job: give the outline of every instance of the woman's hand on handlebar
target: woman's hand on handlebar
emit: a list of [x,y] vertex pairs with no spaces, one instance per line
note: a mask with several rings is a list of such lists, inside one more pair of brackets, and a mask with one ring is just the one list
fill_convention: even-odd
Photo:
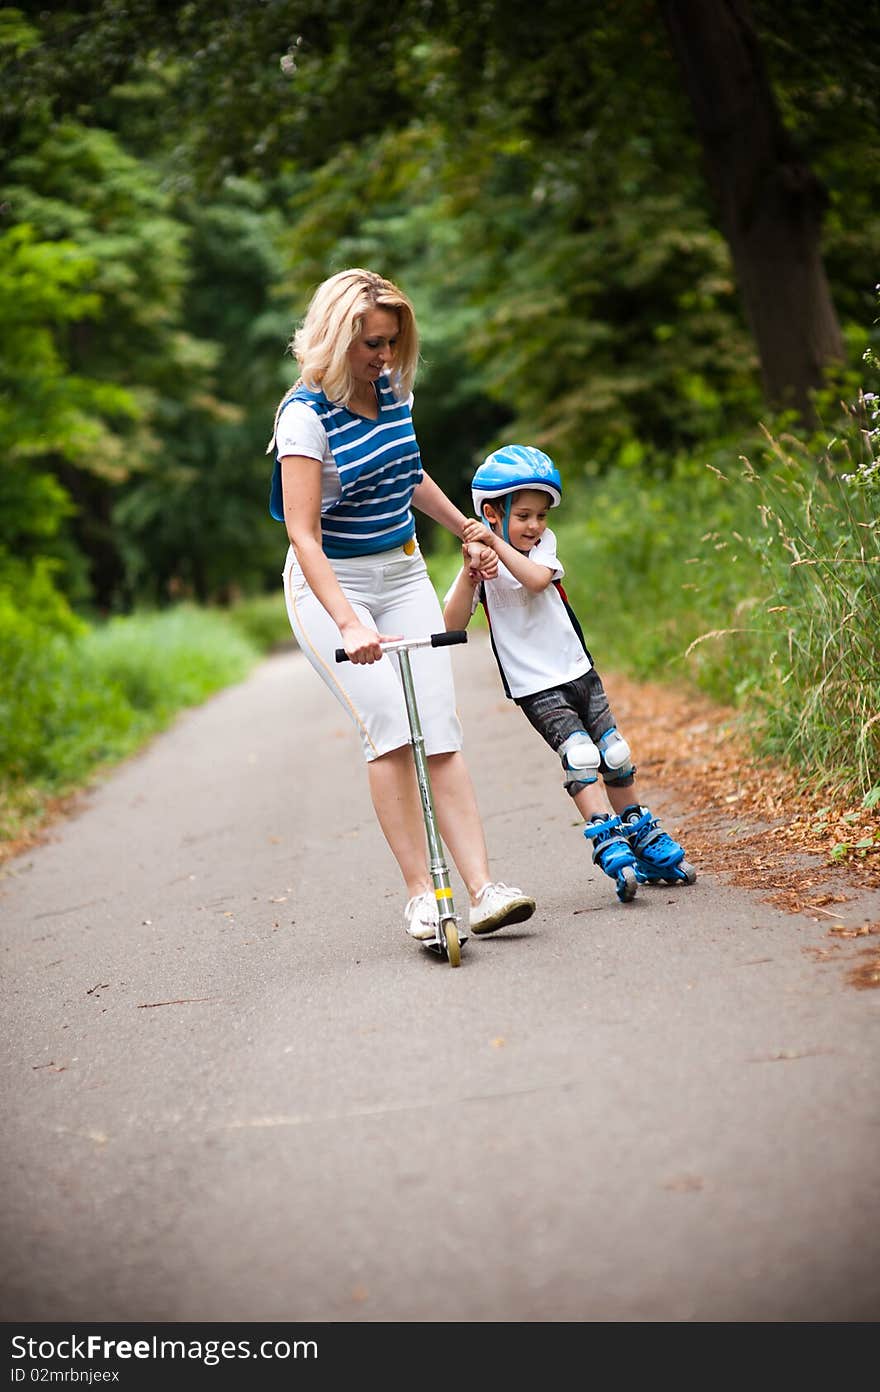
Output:
[[403,635],[380,634],[360,622],[349,625],[341,633],[345,652],[352,663],[362,665],[370,664],[379,660],[383,655],[380,643],[399,640]]

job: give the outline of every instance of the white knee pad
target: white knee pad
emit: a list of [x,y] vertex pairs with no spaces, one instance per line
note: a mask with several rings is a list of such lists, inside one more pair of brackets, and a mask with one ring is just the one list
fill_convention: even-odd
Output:
[[614,785],[625,785],[632,781],[635,770],[628,744],[614,726],[599,738],[598,747],[607,772],[604,774],[606,783]]
[[585,787],[597,781],[601,758],[600,751],[584,731],[576,731],[565,740],[558,750],[563,766],[565,787],[570,794],[574,795]]

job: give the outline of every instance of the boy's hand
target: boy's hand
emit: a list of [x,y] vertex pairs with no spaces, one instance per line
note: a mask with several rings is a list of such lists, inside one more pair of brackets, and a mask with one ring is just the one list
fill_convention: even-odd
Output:
[[469,581],[475,585],[480,581],[496,578],[498,570],[498,559],[494,551],[487,547],[477,543],[465,543],[462,548]]
[[472,544],[477,543],[488,549],[492,549],[493,539],[493,534],[489,528],[475,519],[467,519],[461,538],[464,544]]

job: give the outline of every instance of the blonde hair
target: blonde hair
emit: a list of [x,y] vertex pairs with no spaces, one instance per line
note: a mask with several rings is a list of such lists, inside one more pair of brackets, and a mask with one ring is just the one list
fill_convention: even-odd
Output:
[[[399,324],[394,360],[389,373],[392,390],[397,400],[408,398],[415,378],[419,352],[419,341],[414,308],[408,298],[394,283],[366,269],[350,268],[334,275],[320,284],[313,295],[300,328],[296,331],[289,346],[299,365],[300,376],[296,385],[303,384],[311,390],[322,390],[329,400],[346,405],[355,389],[347,353],[363,329],[365,317],[370,310],[379,309],[396,314]],[[274,431],[267,453],[274,444]]]

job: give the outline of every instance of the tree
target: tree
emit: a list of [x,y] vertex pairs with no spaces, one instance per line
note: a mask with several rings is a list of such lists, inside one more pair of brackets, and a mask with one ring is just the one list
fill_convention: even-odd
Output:
[[811,416],[811,394],[822,386],[828,367],[846,356],[822,258],[820,229],[828,195],[780,119],[748,0],[659,0],[703,147],[705,174],[717,205],[720,224],[730,248],[747,315],[758,348],[767,398],[778,406],[793,405],[804,418]]
[[59,484],[58,465],[74,470],[115,456],[118,442],[107,424],[108,417],[136,419],[140,409],[130,392],[83,373],[72,373],[60,352],[54,327],[74,324],[96,313],[98,301],[91,288],[95,263],[72,240],[43,241],[25,224],[0,235],[0,320],[4,325],[0,349],[0,436],[4,443],[4,460],[0,480],[0,576],[29,565],[56,572],[63,558],[66,590],[80,600],[89,592],[81,557],[64,539],[63,528],[73,510],[68,492]]
[[[80,549],[88,556],[94,599],[101,608],[112,608],[121,600],[125,577],[112,513],[114,495],[131,475],[146,470],[161,456],[169,416],[185,405],[192,408],[207,394],[218,347],[195,338],[179,320],[187,274],[186,229],[176,220],[157,171],[127,154],[113,133],[65,119],[35,138],[22,140],[7,165],[4,191],[17,228],[29,227],[48,258],[59,244],[75,250],[88,270],[81,280],[77,311],[47,316],[45,306],[35,305],[31,327],[52,343],[57,370],[65,385],[82,380],[93,383],[90,448],[73,448],[70,434],[53,430],[35,401],[33,428],[43,445],[40,463],[58,478],[75,505],[67,526]],[[6,448],[14,452],[18,446],[15,435],[6,438]]]
[[[768,304],[779,285],[749,278],[755,253],[768,250],[730,197],[731,233],[701,171],[697,127],[657,0],[618,0],[600,7],[545,0],[539,24],[531,0],[357,0],[244,0],[240,3],[77,0],[61,8],[25,0],[0,12],[0,214],[8,225],[29,223],[47,248],[66,241],[90,261],[89,304],[74,318],[39,309],[32,329],[51,341],[65,386],[92,379],[130,394],[137,414],[94,403],[101,427],[94,456],[30,458],[65,483],[79,514],[65,525],[89,556],[104,606],[164,598],[172,581],[206,598],[224,593],[233,574],[255,583],[278,543],[253,517],[265,498],[264,437],[274,401],[295,370],[283,347],[317,280],[346,264],[371,264],[400,281],[415,299],[424,333],[417,411],[426,464],[465,507],[473,464],[503,435],[532,437],[556,454],[571,478],[617,465],[666,472],[705,443],[738,437],[761,414],[759,345],[768,394],[804,408],[824,362],[840,348],[831,328],[802,368],[804,295],[784,317]],[[774,223],[774,255],[811,260],[800,284],[824,275],[823,254],[845,332],[869,322],[878,226],[877,62],[861,17],[835,0],[750,0],[755,18],[743,56],[745,78],[763,98],[755,114],[770,172],[797,167],[813,201],[802,219]],[[763,193],[754,144],[740,140],[734,192]],[[708,38],[682,3],[683,43]],[[819,244],[821,187],[794,141],[822,176],[830,200]]]

